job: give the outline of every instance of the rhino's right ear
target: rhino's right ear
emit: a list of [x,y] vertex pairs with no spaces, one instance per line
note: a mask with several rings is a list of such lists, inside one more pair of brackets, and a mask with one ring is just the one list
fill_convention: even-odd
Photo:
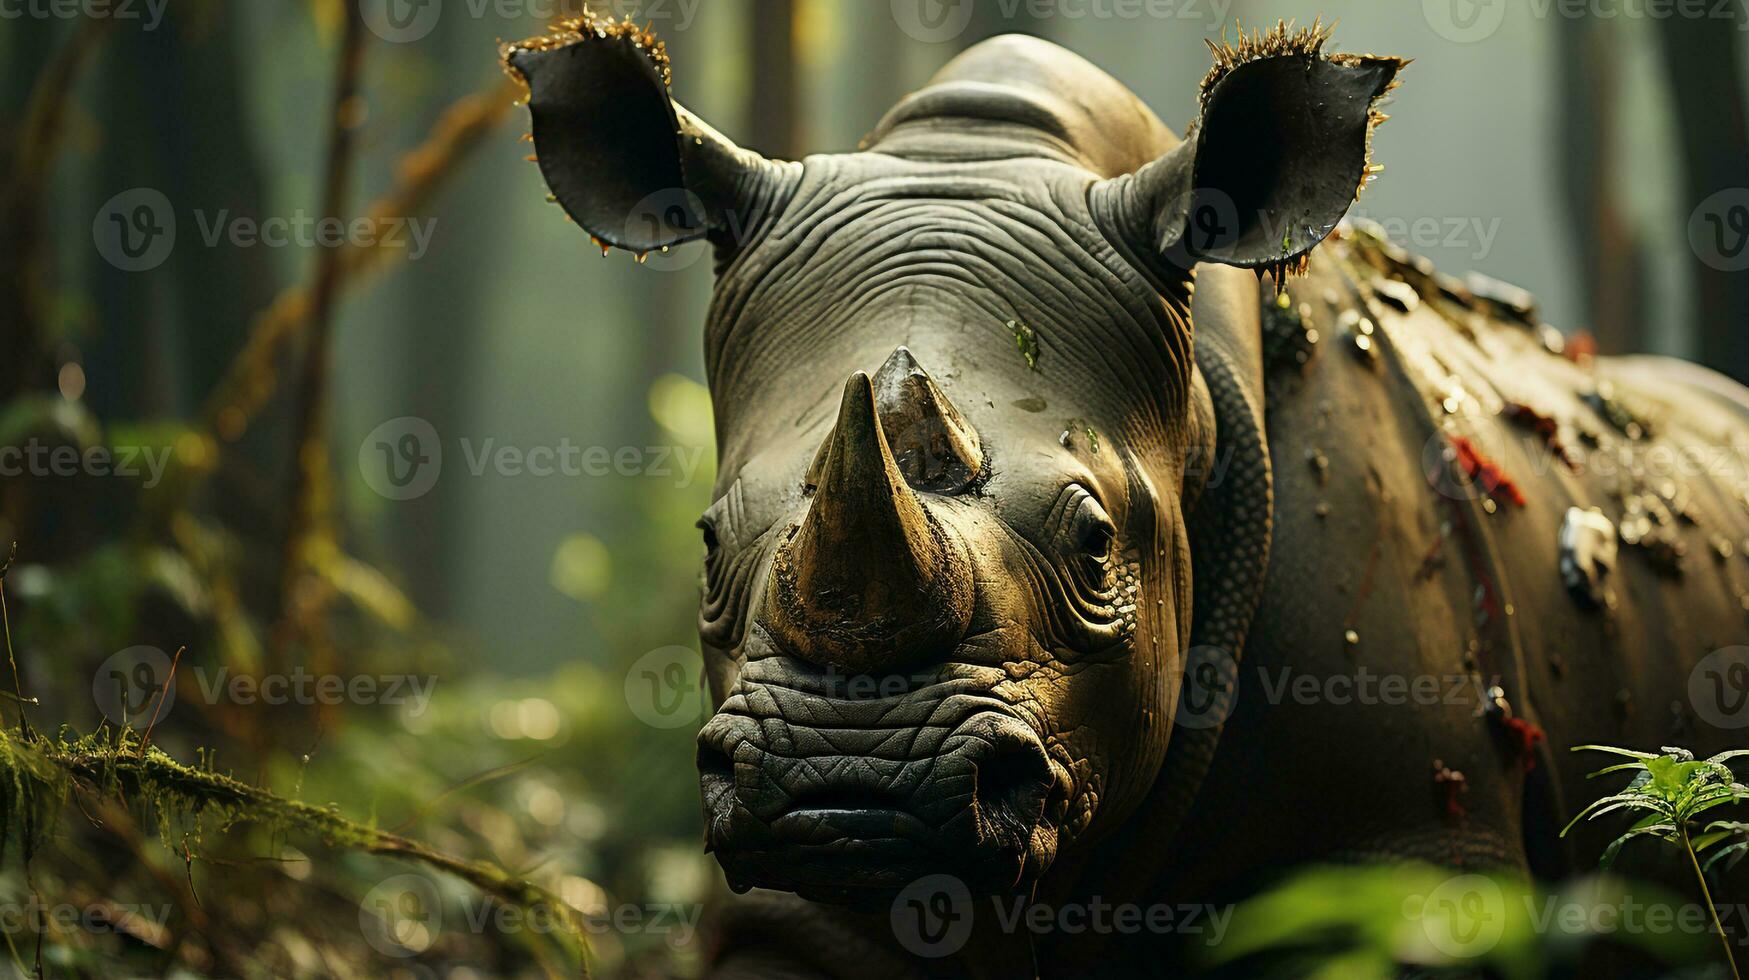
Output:
[[676,104],[669,94],[670,71],[665,44],[631,24],[586,17],[556,23],[546,35],[503,46],[501,53],[507,73],[527,88],[536,158],[554,198],[575,221],[599,242],[643,254],[710,235],[720,244],[732,244],[762,216],[774,209],[799,177],[799,165],[779,163],[740,148]]
[[1376,109],[1407,62],[1396,58],[1323,53],[1330,32],[1318,24],[1297,32],[1283,22],[1273,30],[1241,37],[1238,45],[1212,45],[1217,62],[1202,86],[1202,116],[1185,142],[1138,171],[1096,184],[1091,199],[1107,231],[1137,252],[1182,269],[1209,262],[1284,274],[1301,270],[1308,253],[1334,230],[1369,177],[1372,128],[1386,117]]

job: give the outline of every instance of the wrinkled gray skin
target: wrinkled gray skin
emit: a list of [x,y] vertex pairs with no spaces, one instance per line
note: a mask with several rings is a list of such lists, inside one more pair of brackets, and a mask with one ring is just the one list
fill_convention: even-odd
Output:
[[[1598,851],[1594,834],[1564,851],[1550,829],[1588,795],[1564,749],[1583,740],[1710,747],[1726,734],[1680,713],[1694,661],[1743,637],[1744,558],[1713,558],[1710,535],[1749,544],[1739,487],[1693,482],[1686,579],[1676,579],[1630,548],[1610,578],[1618,606],[1606,614],[1573,601],[1558,574],[1554,542],[1569,505],[1600,505],[1613,520],[1641,477],[1549,471],[1547,447],[1500,419],[1501,399],[1532,404],[1631,454],[1642,451],[1579,398],[1602,377],[1647,403],[1668,445],[1731,444],[1743,436],[1744,392],[1699,370],[1656,361],[1601,362],[1594,375],[1548,353],[1497,309],[1351,231],[1314,253],[1309,276],[1284,287],[1322,337],[1302,369],[1265,366],[1263,315],[1275,292],[1248,269],[1293,260],[1323,240],[1350,204],[1366,158],[1367,112],[1401,66],[1389,58],[1333,64],[1305,54],[1252,62],[1215,87],[1195,139],[1182,144],[1123,86],[1069,53],[1030,38],[999,38],[965,54],[886,118],[863,152],[778,165],[736,148],[667,100],[647,62],[624,41],[592,38],[554,51],[511,51],[510,63],[532,83],[536,144],[549,185],[578,223],[607,242],[644,251],[708,234],[718,253],[718,285],[705,333],[720,455],[718,497],[701,522],[709,551],[700,631],[716,712],[698,736],[707,843],[736,890],[757,889],[724,912],[713,968],[719,976],[1078,975],[1090,961],[1170,974],[1180,950],[1174,936],[1002,935],[983,914],[959,955],[926,961],[903,950],[887,915],[896,894],[922,875],[951,874],[975,896],[1031,895],[1041,902],[1227,903],[1306,861],[1399,858],[1565,872]],[[1435,704],[1366,706],[1270,694],[1284,670],[1321,681],[1362,671],[1463,679],[1460,698]],[[1488,447],[1530,499],[1485,511],[1481,496],[1442,479],[1444,428]],[[1186,236],[1186,190],[1216,188],[1240,219],[1223,237]],[[1502,720],[1509,713],[1541,724],[1551,742],[1528,760]],[[1461,815],[1433,776],[1434,758],[1467,775]],[[1372,357],[1351,351],[1349,310],[1377,323]],[[1402,279],[1427,300],[1406,313],[1375,285]],[[1487,713],[1477,690],[1495,682],[1508,702]]]

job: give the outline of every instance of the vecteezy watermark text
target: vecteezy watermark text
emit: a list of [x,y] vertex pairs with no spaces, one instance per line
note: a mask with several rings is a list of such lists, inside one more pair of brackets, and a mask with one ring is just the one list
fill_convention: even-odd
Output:
[[[141,645],[118,651],[100,664],[92,679],[92,696],[99,710],[112,724],[143,726],[168,716],[180,693],[195,693],[205,704],[335,706],[372,704],[404,707],[410,717],[419,717],[427,709],[437,681],[436,675],[394,674],[317,674],[298,667],[287,673],[259,675],[234,673],[231,669],[176,661],[156,647]],[[191,676],[194,682],[191,688],[186,682]]]
[[0,20],[36,19],[140,21],[144,31],[154,31],[162,21],[169,0],[0,0]]
[[480,935],[492,932],[499,934],[657,935],[677,949],[694,940],[703,909],[701,904],[665,903],[622,903],[581,909],[544,900],[522,908],[478,899],[462,903],[460,920],[445,914],[444,902],[435,882],[424,875],[409,872],[383,880],[360,901],[360,927],[370,945],[384,955],[401,958],[418,955],[433,946],[446,929]]
[[0,446],[0,477],[69,478],[82,475],[100,477],[111,476],[129,479],[144,477],[141,487],[148,490],[156,487],[162,479],[173,451],[173,447],[125,446],[94,446],[81,449],[70,445],[46,445],[33,438],[21,446]]
[[[464,436],[458,440],[465,468],[474,478],[492,475],[508,478],[565,478],[646,477],[673,481],[675,487],[691,486],[704,459],[705,446],[583,446],[566,437],[550,444],[518,445],[487,437],[478,440]],[[421,497],[435,486],[443,467],[444,447],[435,427],[421,417],[407,416],[386,421],[371,431],[360,445],[357,462],[367,484],[382,497],[399,501]]]
[[1749,30],[1749,17],[1745,17],[1744,0],[1527,0],[1422,0],[1424,17],[1435,33],[1449,41],[1466,44],[1483,41],[1495,35],[1503,25],[1510,7],[1517,7],[1534,18],[1661,21],[1675,19],[1737,21],[1738,30]]
[[[235,214],[228,208],[212,211],[196,208],[191,211],[202,246],[210,249],[225,245],[236,248],[332,248],[345,247],[405,250],[410,262],[426,255],[435,232],[437,219],[396,216],[364,217],[345,219],[313,215],[303,210],[264,218]],[[169,258],[177,241],[178,218],[175,206],[163,192],[151,187],[139,187],[114,195],[99,209],[92,223],[93,240],[99,254],[116,268],[130,273],[154,270]]]
[[1196,22],[1211,33],[1227,22],[1234,0],[891,0],[893,19],[908,36],[927,43],[941,43],[958,39],[966,32],[979,5],[998,14],[1001,21],[1010,25],[1009,30],[1021,30],[1026,22],[1064,21],[1153,21],[1184,20]]
[[1218,945],[1225,937],[1235,907],[1185,903],[1113,903],[1095,895],[1085,902],[1053,904],[1032,901],[1024,896],[990,897],[975,902],[965,882],[950,874],[935,874],[917,879],[897,894],[890,908],[889,922],[896,940],[909,951],[923,958],[940,958],[958,953],[970,938],[978,916],[989,916],[985,921],[1008,935],[1154,934],[1196,937],[1210,946]]
[[[421,40],[433,31],[446,10],[458,10],[476,20],[492,17],[503,21],[549,23],[574,15],[579,4],[562,0],[458,0],[354,0],[359,3],[365,24],[379,37],[392,43],[408,43]],[[596,15],[604,20],[617,21],[629,18],[641,25],[652,24],[663,31],[685,31],[692,25],[703,0],[592,0],[589,6]]]

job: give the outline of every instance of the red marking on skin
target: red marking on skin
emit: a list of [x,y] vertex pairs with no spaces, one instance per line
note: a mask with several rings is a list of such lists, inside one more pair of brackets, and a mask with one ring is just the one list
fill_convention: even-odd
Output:
[[1451,443],[1457,455],[1456,463],[1469,478],[1473,480],[1495,499],[1505,499],[1519,507],[1524,507],[1528,501],[1522,491],[1497,463],[1489,458],[1467,439],[1461,436],[1451,436]]
[[1444,555],[1445,535],[1442,531],[1436,537],[1420,563],[1416,575],[1416,581],[1424,581],[1432,579],[1444,564]]
[[1563,350],[1563,356],[1574,363],[1586,364],[1596,357],[1598,352],[1598,346],[1595,336],[1588,331],[1581,331],[1566,338]]
[[1445,766],[1441,760],[1434,760],[1434,781],[1436,786],[1443,791],[1445,809],[1448,816],[1460,820],[1466,816],[1467,812],[1460,799],[1461,795],[1467,791],[1467,780],[1463,773]]
[[1557,420],[1529,405],[1508,402],[1503,413],[1510,421],[1539,435],[1547,448],[1559,458],[1570,469],[1577,470],[1577,465],[1561,439],[1561,425]]
[[1513,741],[1520,757],[1524,772],[1528,773],[1534,770],[1536,765],[1535,748],[1546,741],[1546,735],[1540,727],[1519,717],[1508,717],[1500,720],[1503,729]]

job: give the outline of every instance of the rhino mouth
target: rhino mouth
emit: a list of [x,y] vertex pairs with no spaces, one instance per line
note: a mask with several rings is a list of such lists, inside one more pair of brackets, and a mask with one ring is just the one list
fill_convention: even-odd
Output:
[[[855,905],[881,901],[925,874],[953,874],[975,891],[996,894],[1023,888],[1045,870],[1055,855],[1056,830],[1069,795],[1067,770],[1052,762],[1036,732],[992,692],[986,672],[940,669],[928,678],[837,678],[789,657],[749,662],[730,695],[699,734],[698,761],[708,844],[736,891],[759,887],[792,891],[813,900]],[[855,695],[859,679],[878,695]]]

